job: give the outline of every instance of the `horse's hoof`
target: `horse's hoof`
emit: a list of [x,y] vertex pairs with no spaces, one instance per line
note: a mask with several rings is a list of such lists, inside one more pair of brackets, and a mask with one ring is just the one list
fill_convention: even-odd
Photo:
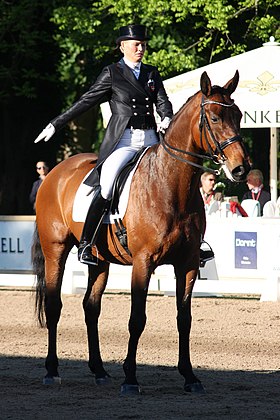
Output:
[[194,382],[196,383],[189,384],[185,384],[184,386],[184,390],[185,392],[189,392],[199,394],[205,394],[206,392],[201,382]]
[[61,377],[57,376],[52,377],[48,376],[45,376],[43,380],[43,385],[61,385]]
[[103,377],[95,378],[96,385],[100,386],[103,385],[107,385],[112,383],[112,380],[110,376],[105,376]]
[[122,383],[121,390],[121,395],[124,396],[132,396],[139,395],[141,394],[141,390],[139,385],[123,384]]

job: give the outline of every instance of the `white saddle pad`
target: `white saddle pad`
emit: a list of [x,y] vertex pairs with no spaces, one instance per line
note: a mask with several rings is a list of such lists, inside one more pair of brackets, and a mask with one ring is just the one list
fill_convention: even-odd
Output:
[[[73,221],[78,222],[84,222],[90,205],[92,200],[94,191],[89,194],[92,189],[92,187],[83,183],[89,175],[94,169],[93,169],[87,173],[77,191],[76,194],[73,205],[72,214]],[[128,201],[130,188],[133,175],[136,170],[141,159],[143,155],[147,149],[140,156],[137,163],[129,175],[126,182],[120,197],[119,204],[119,214],[109,214],[104,217],[103,222],[109,224],[114,224],[115,219],[123,218],[126,210]]]

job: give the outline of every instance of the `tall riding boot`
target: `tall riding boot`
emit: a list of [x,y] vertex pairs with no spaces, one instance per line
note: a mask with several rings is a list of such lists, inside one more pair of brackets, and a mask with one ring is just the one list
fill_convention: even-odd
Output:
[[100,187],[94,196],[90,205],[84,225],[82,233],[78,250],[78,258],[80,262],[87,264],[93,265],[97,265],[97,260],[92,254],[92,246],[95,245],[100,228],[102,224],[103,219],[108,208],[109,201],[105,199],[101,196]]

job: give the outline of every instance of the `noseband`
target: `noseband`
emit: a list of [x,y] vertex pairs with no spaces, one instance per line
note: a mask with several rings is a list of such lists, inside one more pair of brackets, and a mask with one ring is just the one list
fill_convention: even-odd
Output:
[[[195,157],[200,159],[209,160],[213,161],[215,164],[222,165],[227,159],[223,151],[227,147],[232,144],[236,142],[240,142],[245,151],[245,147],[241,136],[237,135],[226,140],[220,143],[216,139],[208,121],[205,111],[205,105],[210,104],[216,104],[225,107],[232,107],[234,104],[234,100],[229,104],[223,103],[216,101],[208,100],[204,101],[204,96],[202,96],[201,105],[199,126],[200,134],[200,144],[202,149],[202,140],[203,133],[205,138],[208,150],[208,153],[203,155],[187,151],[174,147],[167,143],[163,135],[161,135],[161,143],[166,151],[172,156],[176,159],[182,161],[191,165],[214,173],[219,176],[221,170],[215,170],[208,168],[202,166],[177,155],[170,150],[172,150],[187,155]],[[208,132],[215,146],[215,150],[212,148],[208,138]]]

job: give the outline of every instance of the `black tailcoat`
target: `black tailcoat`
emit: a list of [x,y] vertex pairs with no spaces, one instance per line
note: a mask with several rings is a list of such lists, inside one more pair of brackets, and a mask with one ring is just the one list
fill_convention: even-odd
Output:
[[[100,166],[109,155],[113,152],[129,122],[130,118],[134,116],[154,116],[154,105],[161,119],[168,117],[172,118],[173,114],[172,105],[168,99],[161,77],[156,67],[142,63],[138,81],[135,77],[131,69],[122,60],[118,62],[105,67],[95,82],[85,94],[68,110],[53,120],[51,122],[57,131],[67,123],[86,111],[90,108],[108,99],[112,114],[108,124],[102,144],[100,148],[96,169],[100,168]],[[98,171],[95,170],[84,182],[89,185],[94,185],[99,183]]]

